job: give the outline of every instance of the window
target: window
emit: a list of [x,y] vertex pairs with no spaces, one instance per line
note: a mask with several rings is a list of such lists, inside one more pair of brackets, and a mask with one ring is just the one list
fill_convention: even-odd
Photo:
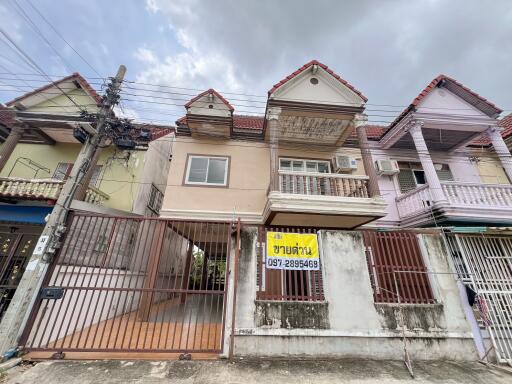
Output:
[[162,205],[163,193],[153,184],[152,184],[149,198],[147,206],[152,212],[158,215],[160,211]]
[[228,163],[229,159],[226,157],[217,157],[199,156],[193,155],[195,156],[189,156],[186,174],[186,184],[201,185],[210,185],[225,186],[227,185],[228,171]]
[[284,158],[280,158],[279,169],[285,171],[301,172],[316,173],[330,173],[330,165],[329,161],[314,160],[292,159]]
[[66,180],[69,176],[70,175],[73,164],[71,163],[64,163],[62,162],[58,164],[53,176],[54,179],[61,180]]
[[[401,193],[405,193],[415,189],[427,183],[424,172],[420,163],[398,162],[400,171],[398,174],[398,181]],[[447,164],[436,164],[437,167],[436,172],[440,181],[454,181],[453,176]]]
[[[58,164],[56,169],[53,175],[53,179],[61,180],[64,181],[69,177],[74,164],[72,163],[66,163],[62,162]],[[95,165],[91,179],[89,185],[92,186],[96,186],[99,184],[102,167],[101,165]]]

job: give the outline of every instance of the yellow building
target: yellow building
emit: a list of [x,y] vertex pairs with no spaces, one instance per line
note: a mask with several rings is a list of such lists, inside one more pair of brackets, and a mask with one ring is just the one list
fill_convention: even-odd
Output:
[[[9,281],[9,286],[16,286],[45,223],[46,216],[52,211],[64,183],[81,148],[81,140],[88,130],[92,129],[92,124],[81,112],[90,114],[97,111],[102,99],[83,77],[76,73],[7,102],[0,110],[0,248],[2,281]],[[171,147],[173,139],[172,128],[147,126],[152,135],[151,140],[133,150],[121,150],[112,145],[102,149],[98,154],[87,189],[79,190],[71,206],[76,211],[83,211],[109,215],[132,216],[137,215],[158,216],[167,179]],[[15,291],[10,288],[8,296]]]

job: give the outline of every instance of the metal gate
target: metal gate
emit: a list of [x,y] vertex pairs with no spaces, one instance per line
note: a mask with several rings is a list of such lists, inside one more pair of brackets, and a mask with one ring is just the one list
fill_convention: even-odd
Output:
[[369,272],[374,293],[374,302],[380,303],[432,304],[436,302],[431,286],[416,233],[405,231],[388,231],[384,232],[365,230],[363,235]]
[[481,320],[489,332],[499,362],[512,365],[512,238],[503,236],[456,234],[447,237],[455,267],[459,276],[476,294]]
[[38,236],[26,234],[0,232],[0,321],[14,294],[25,269],[28,261],[34,249]]
[[201,352],[218,353],[222,352],[226,296],[226,272],[230,247],[231,225],[227,223],[177,221],[160,219],[111,217],[77,214],[71,219],[62,249],[52,264],[37,303],[22,338],[22,344],[29,351],[82,352]]

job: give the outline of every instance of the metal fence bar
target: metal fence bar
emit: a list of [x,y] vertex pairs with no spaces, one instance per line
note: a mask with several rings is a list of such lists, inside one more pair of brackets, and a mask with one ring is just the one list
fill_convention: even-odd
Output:
[[221,352],[226,300],[226,263],[229,259],[231,235],[229,223],[91,215],[81,213],[74,216],[68,226],[69,230],[61,250],[53,262],[44,287],[60,290],[63,294],[61,299],[41,297],[36,304],[24,334],[26,350],[67,351],[135,352]]
[[[428,277],[425,273],[427,271],[421,253],[416,235],[412,232],[396,231],[379,232],[367,230],[362,233],[366,250],[367,262],[374,293],[374,302],[379,303],[398,303],[398,297],[392,293],[396,291],[395,284],[397,284],[400,292],[400,299],[402,304],[427,304],[436,302],[430,284]],[[395,282],[395,273],[398,277]]]

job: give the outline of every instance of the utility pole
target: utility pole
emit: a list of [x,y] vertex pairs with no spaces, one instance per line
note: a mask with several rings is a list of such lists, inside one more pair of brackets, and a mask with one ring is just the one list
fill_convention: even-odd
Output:
[[18,347],[18,343],[38,296],[49,266],[61,244],[60,240],[66,229],[65,225],[74,195],[80,186],[92,163],[93,157],[99,146],[109,134],[109,121],[113,116],[113,108],[118,102],[120,89],[126,70],[125,66],[121,65],[118,70],[116,77],[112,78],[104,96],[101,107],[97,115],[95,132],[90,133],[76,160],[69,177],[63,186],[62,190],[27,266],[13,298],[0,324],[0,353],[4,353],[9,350]]

